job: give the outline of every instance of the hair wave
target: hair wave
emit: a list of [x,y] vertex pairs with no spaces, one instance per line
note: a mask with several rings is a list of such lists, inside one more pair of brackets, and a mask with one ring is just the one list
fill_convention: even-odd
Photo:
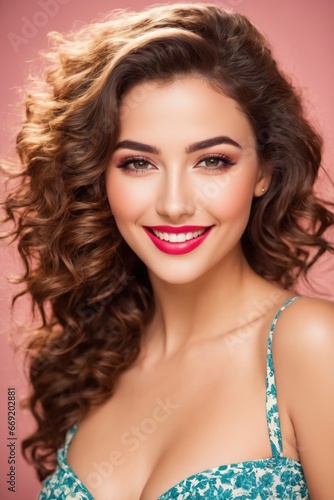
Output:
[[52,47],[46,54],[47,68],[45,78],[35,80],[26,96],[26,118],[17,137],[17,148],[22,168],[20,174],[12,175],[21,182],[9,195],[4,204],[7,219],[15,225],[12,232],[25,267],[21,280],[26,289],[13,299],[27,292],[42,320],[29,341],[30,378],[33,390],[28,404],[38,424],[35,432],[23,442],[23,450],[34,464],[41,480],[55,468],[55,451],[62,445],[66,431],[85,416],[92,406],[100,404],[113,394],[119,374],[130,366],[138,356],[141,331],[150,319],[154,308],[152,292],[145,267],[121,238],[111,213],[106,194],[104,176],[119,130],[119,111],[122,98],[129,89],[140,83],[155,81],[163,82],[188,75],[197,75],[238,102],[254,128],[259,159],[273,174],[267,194],[253,201],[250,220],[242,240],[244,253],[253,269],[262,276],[287,288],[291,287],[299,275],[304,274],[325,251],[334,251],[325,237],[325,231],[334,224],[333,213],[314,195],[314,185],[321,162],[321,139],[305,119],[299,96],[291,84],[278,68],[264,37],[244,16],[227,11],[215,5],[190,3],[158,6],[138,13],[117,10],[102,22],[91,24],[65,37],[57,33],[51,33]]

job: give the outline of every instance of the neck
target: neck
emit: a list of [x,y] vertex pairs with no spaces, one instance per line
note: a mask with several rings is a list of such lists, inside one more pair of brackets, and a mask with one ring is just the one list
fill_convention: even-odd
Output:
[[160,280],[157,276],[150,274],[156,308],[153,319],[143,337],[142,350],[142,355],[147,359],[158,361],[169,358],[191,344],[208,339],[232,330],[246,323],[247,311],[251,311],[251,305],[254,289],[262,281],[262,288],[264,280],[254,273],[241,252],[220,263],[195,282],[180,285],[172,284]]

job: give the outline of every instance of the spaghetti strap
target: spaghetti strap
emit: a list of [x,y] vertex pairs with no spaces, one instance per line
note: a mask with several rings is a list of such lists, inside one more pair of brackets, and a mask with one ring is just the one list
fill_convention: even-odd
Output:
[[68,450],[74,436],[77,430],[78,426],[78,424],[75,424],[73,427],[68,430],[66,434],[65,439],[63,450],[64,452],[64,456],[67,457]]
[[286,301],[276,314],[270,328],[267,349],[267,363],[266,386],[266,408],[267,422],[270,441],[272,454],[273,457],[283,457],[283,452],[281,430],[278,406],[277,401],[277,396],[276,385],[272,353],[272,341],[274,329],[278,319],[283,310],[290,304],[297,299],[301,297],[296,296]]

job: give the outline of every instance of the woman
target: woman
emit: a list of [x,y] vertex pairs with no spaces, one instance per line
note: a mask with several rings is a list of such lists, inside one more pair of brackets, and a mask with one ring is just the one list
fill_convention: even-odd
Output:
[[325,300],[297,296],[292,287],[323,253],[334,249],[323,233],[334,224],[333,214],[312,192],[321,160],[321,140],[304,118],[300,100],[275,63],[264,37],[242,16],[208,4],[180,4],[155,7],[141,13],[118,12],[104,22],[86,27],[68,39],[55,34],[45,86],[41,81],[27,97],[27,119],[16,141],[23,166],[22,185],[6,200],[7,217],[16,222],[16,235],[27,272],[22,278],[43,320],[30,339],[30,376],[33,390],[29,403],[37,422],[36,432],[23,443],[44,484],[39,498],[121,499],[159,500],[195,498],[295,498],[330,499],[333,491],[334,436],[333,305]]

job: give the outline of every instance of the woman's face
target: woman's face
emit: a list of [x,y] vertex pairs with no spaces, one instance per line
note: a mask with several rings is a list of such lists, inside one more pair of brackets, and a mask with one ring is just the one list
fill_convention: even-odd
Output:
[[188,77],[166,84],[144,83],[135,87],[125,95],[121,106],[120,137],[111,159],[106,175],[107,192],[114,218],[120,232],[127,243],[153,274],[164,281],[171,283],[190,283],[217,267],[240,257],[242,251],[240,240],[248,221],[253,196],[260,196],[262,187],[267,186],[268,180],[261,173],[256,154],[254,133],[248,120],[238,107],[236,102],[212,89],[202,78]]

